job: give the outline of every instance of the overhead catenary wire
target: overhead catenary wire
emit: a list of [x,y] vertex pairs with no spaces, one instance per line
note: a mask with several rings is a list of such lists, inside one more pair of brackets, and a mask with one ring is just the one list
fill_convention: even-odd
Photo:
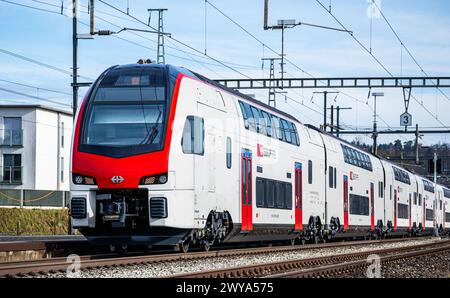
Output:
[[8,88],[0,87],[0,91],[2,91],[30,98],[51,103],[56,104],[63,106],[71,107],[71,105],[69,104],[62,103],[57,101],[48,99],[41,97],[28,94],[14,90]]
[[0,80],[2,82],[6,82],[4,83],[12,84],[16,85],[30,88],[34,89],[39,90],[65,95],[71,95],[71,93],[61,91],[50,89],[44,87],[40,87],[22,83],[17,82],[9,80],[1,79]]
[[[430,78],[428,74],[419,63],[415,56],[412,53],[400,37],[399,35],[393,27],[379,6],[376,2],[376,1],[372,0],[373,5],[375,6],[380,13],[382,17],[385,21],[399,42],[401,46],[407,53],[420,70],[427,78]],[[450,97],[442,91],[442,89],[438,87],[432,80],[430,80],[435,87],[436,85],[437,88],[440,92],[446,99],[450,101]]]
[[[379,65],[381,67],[392,77],[395,77],[380,60],[370,51],[367,48],[353,33],[349,33],[352,38],[359,44],[361,48],[369,54]],[[325,5],[319,0],[315,0],[326,12],[332,16],[332,17],[343,29],[348,30],[346,26],[331,12],[327,9]],[[436,116],[423,105],[419,105],[429,114],[436,120],[444,127],[447,127],[443,122],[439,120]],[[411,94],[411,96],[416,102],[420,103],[415,96]]]
[[[264,49],[266,48],[275,54],[279,56],[279,53],[253,34],[243,26],[236,21],[220,9],[209,0],[205,0],[210,6],[239,28],[252,38],[262,45],[263,51],[263,57],[264,55]],[[313,75],[287,58],[284,58],[286,62],[310,77],[315,78]],[[369,104],[367,104],[358,98],[351,95],[343,91],[339,90],[339,92],[345,96],[356,101],[366,104],[371,110],[373,112],[374,108]],[[319,80],[319,81],[320,83],[325,85],[327,83]],[[386,125],[388,123],[380,117],[379,117]],[[338,91],[336,88],[330,88],[333,90]],[[326,118],[329,118],[328,114]]]
[[[25,61],[44,67],[64,74],[71,75],[73,74],[69,71],[43,62],[25,56],[8,50],[2,49],[0,47],[0,53],[6,54]],[[88,80],[92,80],[94,79],[88,77],[82,76],[78,76],[81,78]]]
[[[251,79],[249,76],[239,71],[227,64],[223,62],[218,59],[213,57],[208,54],[206,54],[199,50],[177,39],[172,36],[168,36],[168,38],[175,42],[180,44],[199,54],[203,55],[218,63],[227,68],[241,75],[246,78]],[[143,25],[148,27],[154,30],[156,30],[156,28],[155,28],[132,15],[128,14],[124,11],[111,4],[108,3],[102,0],[98,1],[113,9],[134,19],[138,21]],[[321,112],[319,112],[311,108],[304,105],[302,106],[304,106],[311,110],[321,114]],[[294,101],[293,99],[287,96],[286,97]],[[281,92],[276,92],[279,93]]]

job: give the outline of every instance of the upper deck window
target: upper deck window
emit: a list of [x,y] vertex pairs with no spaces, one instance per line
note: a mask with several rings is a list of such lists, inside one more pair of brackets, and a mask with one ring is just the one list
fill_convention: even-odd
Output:
[[373,171],[371,160],[369,155],[352,148],[341,143],[341,147],[343,152],[344,157],[344,161],[349,164],[365,169],[369,171]]
[[405,171],[399,168],[393,166],[394,176],[395,180],[402,182],[409,185],[411,184],[409,174]]
[[434,193],[435,189],[434,191],[434,184],[431,182],[427,180],[422,179],[424,186],[424,190],[429,192]]

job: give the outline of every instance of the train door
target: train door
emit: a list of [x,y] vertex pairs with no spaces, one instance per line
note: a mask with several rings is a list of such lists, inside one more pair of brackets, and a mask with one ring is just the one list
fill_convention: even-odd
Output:
[[344,231],[347,231],[349,228],[349,201],[348,203],[349,197],[349,177],[346,175],[344,175],[343,180],[343,209],[344,215],[343,213],[344,223]]
[[253,229],[252,214],[252,152],[247,149],[242,149],[241,162],[241,212],[242,226],[241,230],[245,231],[249,231]]
[[303,192],[302,177],[302,164],[300,163],[295,163],[295,230],[302,230],[303,226],[302,222],[303,218],[302,209]]
[[370,217],[371,229],[372,231],[375,230],[375,216],[374,195],[374,183],[370,183]]

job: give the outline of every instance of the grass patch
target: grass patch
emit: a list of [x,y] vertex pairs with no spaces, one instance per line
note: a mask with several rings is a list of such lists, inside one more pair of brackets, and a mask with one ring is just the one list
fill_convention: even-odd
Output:
[[68,235],[68,224],[69,218],[67,209],[56,209],[52,210],[38,209],[12,208],[0,208],[0,234],[7,235]]

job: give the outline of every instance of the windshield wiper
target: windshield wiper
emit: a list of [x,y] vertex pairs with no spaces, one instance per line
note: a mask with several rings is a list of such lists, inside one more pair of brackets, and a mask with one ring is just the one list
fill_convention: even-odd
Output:
[[[162,114],[162,113],[161,109],[155,123],[152,127],[148,132],[147,134],[140,144],[141,145],[145,143],[148,144],[152,144],[154,140],[158,134],[158,128],[157,130],[158,123]],[[145,119],[144,120],[145,122]]]

